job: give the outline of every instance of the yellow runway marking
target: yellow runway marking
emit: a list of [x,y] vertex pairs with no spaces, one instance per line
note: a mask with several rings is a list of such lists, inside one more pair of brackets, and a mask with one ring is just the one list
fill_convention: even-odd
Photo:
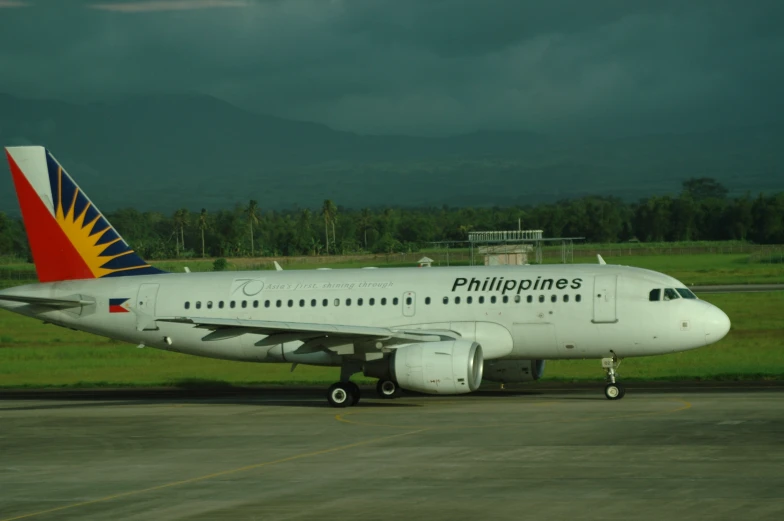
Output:
[[421,429],[402,433],[374,438],[363,441],[322,450],[299,454],[280,459],[222,471],[198,477],[168,483],[148,488],[120,493],[89,501],[71,504],[46,510],[21,515],[9,518],[0,519],[0,521],[14,521],[76,508],[154,491],[207,480],[228,475],[252,470],[305,458],[317,456],[341,451],[381,441],[419,433],[428,429]]

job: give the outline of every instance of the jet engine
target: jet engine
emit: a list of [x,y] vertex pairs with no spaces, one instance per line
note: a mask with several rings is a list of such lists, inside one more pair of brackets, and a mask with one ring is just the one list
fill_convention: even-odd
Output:
[[545,360],[487,360],[484,365],[484,378],[489,381],[505,383],[518,383],[532,381],[540,379],[544,372]]
[[404,389],[430,394],[462,394],[474,391],[481,385],[483,370],[483,356],[481,346],[475,342],[463,340],[444,341],[409,344],[397,347],[388,358],[365,364],[363,372],[366,376],[392,380]]

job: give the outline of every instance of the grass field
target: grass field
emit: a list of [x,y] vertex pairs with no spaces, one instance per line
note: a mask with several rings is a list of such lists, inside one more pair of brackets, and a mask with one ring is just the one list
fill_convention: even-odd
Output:
[[[138,349],[134,346],[50,325],[3,311],[0,315],[0,388],[35,387],[212,386],[297,383],[327,384],[338,380],[337,368],[316,368],[300,366],[291,374],[289,365],[261,364],[221,361],[149,349]],[[705,299],[724,309],[732,320],[732,330],[726,338],[714,345],[677,354],[625,360],[619,371],[624,380],[768,379],[784,379],[784,332],[781,315],[784,308],[784,292],[744,293],[708,295]],[[548,362],[545,376],[546,380],[600,381],[603,376],[598,360]],[[372,381],[357,377],[358,382]]]

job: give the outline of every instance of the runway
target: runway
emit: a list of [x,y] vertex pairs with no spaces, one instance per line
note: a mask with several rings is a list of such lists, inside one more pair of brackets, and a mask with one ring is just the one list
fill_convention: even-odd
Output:
[[254,394],[161,392],[11,393],[0,394],[0,521],[23,519],[50,520],[388,520],[535,519],[539,520],[784,519],[784,388],[717,386],[709,388],[630,385],[623,401],[605,400],[599,388],[579,389],[569,386],[510,391],[487,391],[460,397],[406,397],[388,402],[365,397],[358,407],[340,410],[327,407],[321,390],[263,391]]

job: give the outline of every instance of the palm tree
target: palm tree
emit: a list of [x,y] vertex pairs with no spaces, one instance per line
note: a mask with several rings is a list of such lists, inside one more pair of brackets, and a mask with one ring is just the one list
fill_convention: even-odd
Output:
[[188,220],[188,211],[185,209],[180,209],[174,212],[173,217],[174,232],[176,240],[176,256],[179,256],[180,247],[181,243],[184,250],[184,228]]
[[245,211],[247,215],[250,229],[251,245],[251,257],[255,256],[254,243],[254,224],[259,224],[258,211],[258,203],[254,200],[250,200],[248,206]]
[[206,257],[205,256],[205,243],[204,234],[206,229],[208,228],[207,213],[206,209],[202,208],[199,218],[198,222],[198,226],[201,232],[202,250],[202,258]]
[[330,200],[324,200],[322,208],[322,214],[324,218],[325,228],[326,247],[325,251],[328,256],[329,252],[329,223],[332,222],[333,226],[333,239],[334,237],[334,219],[336,215],[337,211],[334,203]]
[[467,237],[469,232],[473,229],[473,225],[469,224],[467,225],[463,224],[465,225],[459,225],[458,230],[463,237]]
[[319,254],[321,249],[321,245],[319,241],[315,237],[311,237],[310,244],[310,248],[312,252],[312,255],[315,256]]
[[189,212],[186,208],[179,209],[180,215],[180,223],[181,243],[183,250],[185,249],[184,240],[184,229],[189,223]]
[[364,236],[364,246],[367,251],[367,231],[372,228],[372,215],[369,209],[366,208],[361,210],[359,221],[360,228],[362,229]]

